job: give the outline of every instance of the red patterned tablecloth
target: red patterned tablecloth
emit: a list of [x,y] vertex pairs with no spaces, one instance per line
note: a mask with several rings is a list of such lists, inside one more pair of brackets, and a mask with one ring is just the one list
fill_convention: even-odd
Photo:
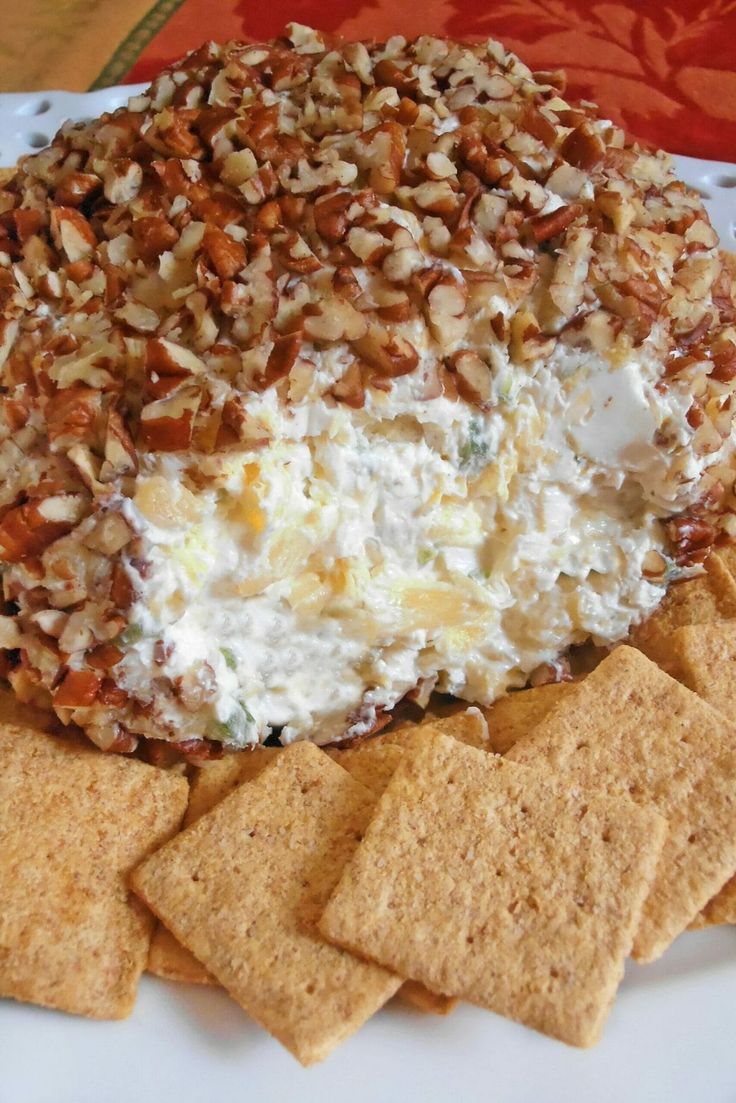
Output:
[[[675,152],[736,162],[736,0],[676,0],[672,3],[627,1],[591,3],[581,0],[420,0],[410,3],[387,0],[213,0],[162,1],[172,13],[161,29],[145,43],[145,19],[137,30],[142,51],[124,78],[129,81],[148,80],[164,65],[208,38],[255,40],[278,35],[290,19],[349,37],[384,38],[396,32],[410,36],[427,33],[459,37],[495,37],[514,50],[533,68],[566,68],[569,80],[568,97],[592,99],[631,134]],[[161,3],[151,11],[161,16]],[[121,46],[119,61],[126,58]]]

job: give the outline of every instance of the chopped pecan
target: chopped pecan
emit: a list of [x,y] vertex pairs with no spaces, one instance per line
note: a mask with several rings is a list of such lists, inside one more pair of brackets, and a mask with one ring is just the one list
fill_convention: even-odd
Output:
[[166,250],[170,249],[177,241],[179,236],[177,230],[160,215],[152,215],[139,218],[132,223],[131,231],[141,257],[144,261],[149,262],[156,260]]
[[100,483],[110,482],[120,477],[137,474],[138,468],[138,457],[136,448],[119,410],[113,406],[109,409],[104,450],[104,461],[101,466],[99,474]]
[[95,441],[102,408],[102,397],[101,392],[81,384],[77,384],[64,390],[59,391],[48,400],[45,409],[46,430],[52,444],[57,442],[67,445],[74,441]]
[[367,332],[363,337],[353,342],[353,346],[360,357],[380,374],[389,377],[396,377],[410,373],[415,370],[419,362],[418,353],[412,344],[404,338],[390,333],[376,325],[370,325]]
[[37,557],[56,540],[70,531],[74,526],[74,521],[44,516],[43,501],[32,500],[7,511],[0,522],[0,555],[9,562],[14,563]]
[[188,388],[182,388],[166,398],[157,400],[146,405],[142,408],[138,434],[138,446],[145,451],[178,451],[189,447],[193,430],[194,416],[199,406],[201,398],[201,391]]
[[361,135],[360,142],[365,151],[364,157],[366,165],[370,171],[369,185],[380,195],[390,195],[400,184],[406,150],[406,134],[404,129],[398,122],[385,122]]
[[599,134],[586,119],[568,134],[562,143],[560,150],[561,156],[571,164],[588,172],[597,168],[603,161],[606,154],[606,145]]
[[681,516],[672,519],[665,526],[667,534],[675,550],[677,563],[683,564],[690,560],[692,556],[711,546],[715,541],[718,535],[718,530],[715,525],[701,518],[690,516]]
[[350,364],[343,375],[333,386],[331,392],[334,397],[352,408],[359,409],[363,407],[365,402],[365,389],[360,362],[356,360]]
[[282,336],[277,336],[268,357],[264,374],[258,381],[262,388],[266,389],[289,374],[297,359],[302,343],[302,336],[300,331]]
[[314,312],[305,316],[303,325],[304,333],[313,340],[328,341],[348,340],[353,341],[363,336],[367,331],[367,323],[363,314],[359,311],[345,298],[335,298],[321,303]]
[[288,271],[296,274],[305,275],[313,273],[321,269],[322,263],[316,256],[302,236],[295,230],[275,238],[273,242],[279,246],[279,256],[282,264]]
[[73,262],[84,259],[94,252],[98,243],[97,238],[89,222],[80,211],[68,206],[60,206],[52,209],[50,219],[52,237],[58,249],[65,253],[69,261]]
[[203,236],[202,246],[218,276],[223,280],[233,279],[244,267],[247,261],[246,250],[240,242],[234,240],[223,230],[215,226],[207,226]]
[[318,199],[314,206],[314,218],[317,231],[325,242],[329,244],[337,244],[345,239],[349,226],[347,211],[355,201],[354,193],[347,191],[329,194]]
[[59,206],[78,207],[101,190],[103,181],[95,174],[78,172],[71,172],[63,178],[55,190],[54,197],[56,202]]
[[347,266],[338,266],[333,273],[332,282],[332,286],[334,291],[341,296],[350,300],[354,300],[361,296],[362,290],[351,268]]
[[490,368],[481,358],[478,354],[471,350],[465,349],[454,354],[450,359],[450,366],[455,375],[455,382],[459,396],[467,401],[484,407],[490,403],[492,391],[492,378]]
[[118,560],[113,564],[110,588],[110,599],[116,609],[124,611],[129,610],[135,599],[135,592],[131,576],[122,561]]
[[90,707],[96,701],[102,682],[101,677],[91,671],[77,670],[69,670],[64,677],[62,682],[53,694],[53,703],[55,708],[83,708]]
[[536,215],[530,218],[527,223],[530,228],[535,241],[539,244],[557,236],[569,227],[572,222],[580,215],[582,209],[579,205],[574,204],[559,207],[549,213]]

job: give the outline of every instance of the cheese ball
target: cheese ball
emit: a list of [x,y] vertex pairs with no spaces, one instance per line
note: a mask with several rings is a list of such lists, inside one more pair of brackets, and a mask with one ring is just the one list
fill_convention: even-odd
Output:
[[49,148],[25,159],[0,193],[0,364],[2,372],[0,553],[6,609],[0,623],[5,671],[19,698],[47,704],[103,748],[131,752],[141,738],[172,741],[188,751],[308,738],[323,743],[369,733],[406,694],[425,699],[432,688],[484,705],[558,663],[570,644],[615,642],[659,603],[670,580],[695,571],[720,531],[733,529],[732,406],[736,360],[732,277],[699,196],[676,180],[667,154],[641,149],[591,107],[568,104],[561,72],[534,73],[495,41],[469,45],[427,36],[375,43],[345,42],[293,23],[282,38],[264,44],[208,44],[164,72],[126,107],[88,123],[64,125]]

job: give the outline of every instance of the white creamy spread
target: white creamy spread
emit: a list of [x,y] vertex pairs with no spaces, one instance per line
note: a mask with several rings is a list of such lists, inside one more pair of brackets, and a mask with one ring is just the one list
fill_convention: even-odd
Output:
[[[322,743],[370,726],[377,710],[390,708],[421,679],[438,677],[438,689],[484,704],[527,679],[530,670],[591,635],[598,642],[615,641],[660,601],[664,588],[641,577],[644,555],[665,543],[658,518],[675,510],[703,464],[688,454],[693,470],[679,471],[654,439],[662,429],[673,439],[687,439],[687,399],[653,389],[661,369],[647,346],[621,367],[559,346],[547,361],[497,372],[498,401],[489,412],[441,397],[420,402],[421,373],[395,381],[392,393],[374,392],[363,410],[347,410],[315,394],[289,406],[280,405],[273,390],[249,398],[248,413],[269,429],[273,443],[242,453],[199,459],[207,488],[187,490],[186,460],[177,455],[148,455],[127,514],[143,537],[150,568],[130,617],[138,637],[118,668],[119,683],[140,693],[154,668],[172,681],[207,663],[217,684],[209,735],[240,744],[263,739],[276,727],[287,741],[308,736]],[[333,350],[317,375],[334,372],[339,353]],[[154,660],[155,641],[163,641],[165,657]]]

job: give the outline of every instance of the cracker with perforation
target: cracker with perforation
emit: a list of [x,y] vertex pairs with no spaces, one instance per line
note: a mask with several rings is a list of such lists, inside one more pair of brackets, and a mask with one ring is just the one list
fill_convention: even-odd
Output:
[[659,607],[643,622],[631,631],[629,642],[664,669],[668,671],[671,655],[671,635],[677,629],[687,625],[720,623],[736,618],[736,581],[726,560],[717,552],[712,552],[706,563],[703,575],[671,585]]
[[[230,755],[199,770],[193,781],[185,825],[193,822],[216,804],[238,785],[255,777],[279,752],[278,748],[261,747],[235,755]],[[383,791],[404,753],[398,745],[382,745],[373,739],[355,747],[344,749],[328,749],[327,753],[355,778],[378,796]],[[216,984],[216,980],[182,944],[159,922],[152,940],[148,964],[148,971],[166,979],[187,983]],[[412,982],[402,986],[398,994],[402,1000],[427,1013],[447,1015],[455,1008],[457,1001],[431,993],[418,984]]]
[[500,698],[484,711],[488,729],[488,748],[498,754],[504,754],[517,742],[527,734],[550,713],[557,703],[574,690],[576,683],[568,682],[546,684],[512,692]]
[[190,949],[247,1012],[277,1038],[305,1066],[323,1059],[337,1044],[349,1036],[396,992],[402,979],[324,941],[315,928],[328,897],[370,820],[375,797],[316,746],[302,741],[284,749],[256,779],[240,787],[144,863],[132,876],[132,885],[180,942]]
[[615,994],[661,848],[665,825],[656,813],[625,800],[582,791],[546,771],[523,767],[428,731],[416,738],[378,803],[373,820],[326,907],[320,926],[326,937],[422,983],[434,991],[463,998],[575,1045],[588,1045],[596,1041]]
[[190,798],[186,818],[186,826],[192,824],[202,815],[209,811],[241,784],[255,779],[281,752],[281,748],[257,746],[234,754],[229,754],[198,769],[192,780]]
[[153,920],[148,911],[128,892],[126,879],[129,872],[176,831],[186,808],[188,785],[184,779],[148,765],[22,727],[4,726],[0,731],[0,947],[0,995],[101,1019],[119,1019],[130,1013],[149,948]]
[[[279,748],[259,747],[228,755],[198,769],[191,783],[188,806],[183,826],[189,826],[223,799],[239,785],[256,777],[273,759],[279,752]],[[184,983],[205,984],[217,984],[215,980],[189,950],[182,946],[163,924],[157,923],[151,942],[146,971],[165,979]]]
[[[183,826],[188,826],[216,805],[238,786],[255,778],[281,751],[275,747],[256,747],[249,750],[226,756],[199,769],[192,781],[188,808]],[[360,782],[377,795],[382,791],[401,758],[402,750],[397,746],[383,746],[368,739],[364,744],[345,749],[328,749],[327,753]],[[166,927],[159,923],[152,939],[147,968],[149,972],[166,979],[187,983],[212,984],[218,983],[192,954],[180,944]]]
[[[328,750],[328,754],[354,777],[379,797],[388,784],[404,754],[403,746],[374,739],[370,739],[352,748]],[[402,1001],[425,1013],[444,1015],[451,1013],[457,1005],[457,1000],[431,992],[422,985],[412,980],[404,983],[397,994]],[[413,724],[411,731],[416,732],[418,727]]]
[[529,766],[542,765],[571,786],[588,786],[616,796],[629,796],[641,805],[655,808],[668,822],[668,832],[654,885],[646,901],[634,945],[634,956],[641,961],[655,960],[710,900],[736,868],[736,729],[718,712],[631,647],[622,646],[613,651],[544,722],[509,751],[508,758]]
[[[736,700],[736,622],[720,624],[682,627],[673,633],[671,642],[672,656],[672,673],[687,686],[727,716],[733,713],[733,707]],[[736,876],[728,881],[690,925],[695,929],[711,925],[736,923]]]

